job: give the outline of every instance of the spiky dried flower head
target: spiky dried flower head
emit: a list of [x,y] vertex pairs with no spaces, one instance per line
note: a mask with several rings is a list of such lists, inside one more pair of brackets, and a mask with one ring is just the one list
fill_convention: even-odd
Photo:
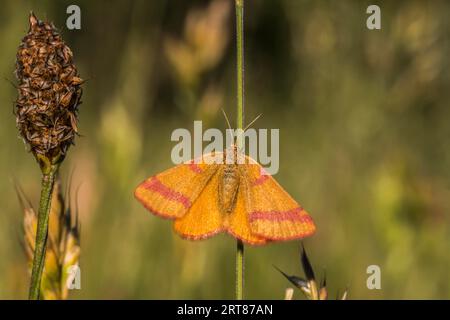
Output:
[[[68,298],[69,291],[68,284],[72,279],[68,279],[71,275],[70,269],[79,264],[80,250],[80,246],[79,225],[76,213],[74,214],[61,192],[61,184],[58,179],[54,185],[49,218],[49,226],[47,246],[40,292],[40,298],[47,300],[63,300]],[[24,236],[24,248],[29,264],[31,270],[35,246],[35,242],[37,223],[37,216],[36,212],[28,202],[22,192],[18,190],[18,195],[24,211],[24,220],[23,224]]]
[[[312,266],[306,253],[306,251],[302,244],[302,248],[300,258],[302,267],[305,274],[305,278],[298,277],[294,275],[289,275],[282,271],[278,267],[274,266],[288,281],[296,287],[299,288],[306,297],[311,300],[328,300],[328,291],[327,287],[326,276],[324,275],[320,284],[316,279],[315,274]],[[293,294],[292,288],[288,288],[286,291],[285,298],[287,300],[292,300]],[[347,300],[348,294],[348,289],[346,289],[342,295],[337,297],[338,300]]]
[[29,18],[30,28],[28,33],[22,40],[17,52],[15,73],[18,80],[18,97],[15,107],[16,122],[19,132],[42,167],[56,164],[62,161],[69,147],[73,144],[77,131],[77,118],[78,108],[81,103],[82,90],[81,85],[83,81],[79,76],[77,69],[73,62],[73,55],[71,50],[63,41],[61,36],[52,23],[40,21],[32,12]]

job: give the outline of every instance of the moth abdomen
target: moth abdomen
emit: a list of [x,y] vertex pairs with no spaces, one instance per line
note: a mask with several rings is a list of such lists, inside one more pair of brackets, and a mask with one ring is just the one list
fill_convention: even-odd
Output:
[[219,195],[218,199],[220,208],[222,212],[227,213],[231,213],[235,206],[237,196],[239,189],[239,183],[240,181],[239,172],[236,164],[232,164],[230,165],[225,165],[222,172],[218,190]]

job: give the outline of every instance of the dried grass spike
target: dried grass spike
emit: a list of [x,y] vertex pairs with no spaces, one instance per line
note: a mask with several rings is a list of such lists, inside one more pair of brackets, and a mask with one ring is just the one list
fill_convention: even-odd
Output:
[[64,42],[53,24],[41,21],[31,12],[29,19],[30,26],[28,34],[23,38],[17,52],[15,73],[18,80],[18,96],[15,106],[16,123],[20,134],[42,167],[61,162],[69,147],[73,144],[77,131],[77,121],[78,107],[81,103],[82,90],[81,85],[84,81],[79,77],[77,69],[73,62],[73,55],[71,50]]

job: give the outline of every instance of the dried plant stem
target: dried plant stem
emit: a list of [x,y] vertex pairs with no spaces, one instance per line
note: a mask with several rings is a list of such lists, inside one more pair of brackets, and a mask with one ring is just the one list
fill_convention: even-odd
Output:
[[[243,129],[244,113],[244,39],[244,0],[236,0],[235,3],[236,12],[237,58],[237,129],[241,129],[237,137],[237,144],[239,150],[243,144],[241,130]],[[241,240],[237,240],[236,263],[236,300],[243,300],[244,272],[244,245]]]
[[237,244],[236,263],[236,300],[242,300],[243,298],[244,276],[244,245],[242,241],[241,240],[237,240]]
[[[244,18],[244,0],[236,0],[236,13],[237,53],[237,129],[243,129],[244,115],[244,24],[243,26]],[[237,143],[242,145],[242,136],[238,138]]]
[[47,169],[43,171],[41,186],[41,193],[38,214],[38,221],[37,225],[35,247],[33,261],[31,280],[29,295],[29,300],[38,300],[39,298],[41,280],[44,266],[46,245],[47,241],[49,216],[51,204],[52,193],[55,180],[59,165],[49,165]]

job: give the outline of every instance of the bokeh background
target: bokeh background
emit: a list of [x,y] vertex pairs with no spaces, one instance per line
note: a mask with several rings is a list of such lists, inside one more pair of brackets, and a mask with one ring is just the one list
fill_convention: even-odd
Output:
[[[348,286],[352,299],[450,298],[450,234],[449,221],[450,199],[450,67],[450,1],[274,1],[246,0],[245,16],[246,94],[246,119],[252,119],[262,113],[254,128],[280,128],[280,169],[275,178],[312,214],[318,227],[317,235],[303,241],[317,272],[326,270],[331,296]],[[80,191],[72,200],[78,203],[81,225],[81,290],[72,292],[71,298],[104,299],[233,298],[235,241],[225,234],[203,242],[183,241],[172,232],[171,224],[150,214],[132,197],[135,186],[145,178],[171,166],[171,132],[178,127],[192,129],[194,120],[204,120],[204,127],[227,128],[220,107],[235,119],[235,20],[232,0],[190,1],[44,1],[3,0],[0,12],[0,76],[0,299],[26,298],[28,285],[26,261],[20,242],[23,215],[14,190],[14,181],[18,181],[34,204],[38,202],[40,177],[37,164],[18,136],[12,111],[16,95],[13,72],[17,47],[28,29],[28,14],[32,9],[39,18],[52,20],[61,30],[66,43],[72,48],[81,76],[87,80],[80,112],[80,136],[64,162],[62,176],[66,185],[73,170],[72,186]],[[282,299],[288,282],[273,268],[274,264],[289,273],[301,275],[299,260],[299,241],[246,249],[246,298]],[[382,12],[382,30],[372,32],[366,28],[366,9],[369,4],[380,4]],[[77,3],[82,9],[82,29],[71,31],[65,27],[66,7]],[[366,268],[373,264],[379,265],[382,273],[382,290],[368,290]]]

